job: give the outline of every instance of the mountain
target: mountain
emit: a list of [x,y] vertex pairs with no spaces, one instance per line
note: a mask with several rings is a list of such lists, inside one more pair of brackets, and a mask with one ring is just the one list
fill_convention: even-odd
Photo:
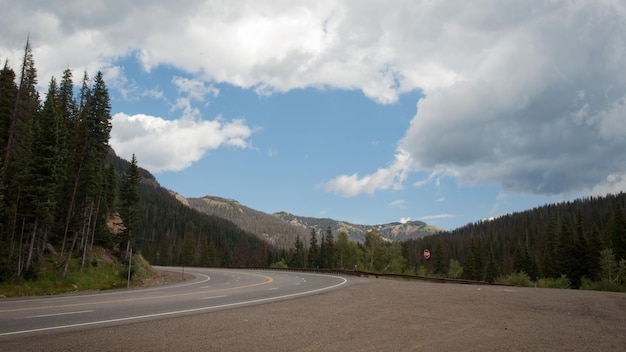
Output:
[[[262,266],[267,265],[275,248],[251,232],[221,216],[209,215],[195,209],[181,196],[161,186],[153,175],[147,170],[138,168],[142,178],[140,186],[141,199],[138,205],[138,214],[141,214],[138,229],[134,234],[135,250],[139,251],[151,264],[166,265],[227,266]],[[107,163],[112,164],[120,176],[128,169],[130,162],[119,157],[111,150],[107,158]]]
[[205,214],[222,218],[232,222],[245,231],[254,234],[259,238],[278,248],[291,248],[295,242],[296,237],[307,238],[309,232],[304,228],[291,224],[269,214],[258,211],[245,206],[234,200],[211,196],[207,196],[200,198],[185,198],[177,194],[175,196],[182,202],[187,204],[192,208],[200,212]]
[[377,229],[385,240],[392,241],[403,241],[409,239],[421,238],[425,236],[443,231],[439,228],[420,221],[412,221],[404,223],[395,223],[376,225],[358,225],[326,218],[318,218],[297,216],[286,212],[271,214],[264,213],[247,207],[234,200],[211,196],[199,198],[189,198],[185,199],[177,195],[180,201],[201,212],[206,214],[224,218],[236,224],[245,231],[249,232],[279,248],[288,248],[292,247],[297,236],[304,240],[308,241],[311,232],[314,228],[318,234],[325,232],[329,225],[335,237],[341,231],[346,232],[351,240],[357,242],[363,242],[365,233],[372,229]]
[[415,239],[441,232],[444,230],[435,226],[429,225],[420,221],[410,221],[403,223],[396,222],[392,223],[375,225],[359,225],[343,221],[339,221],[327,218],[318,218],[297,216],[286,212],[280,212],[273,215],[291,224],[305,228],[310,232],[313,228],[319,233],[324,233],[329,226],[335,236],[340,232],[346,232],[351,240],[358,242],[363,242],[365,238],[365,233],[373,229],[377,230],[386,241],[404,241],[408,239]]

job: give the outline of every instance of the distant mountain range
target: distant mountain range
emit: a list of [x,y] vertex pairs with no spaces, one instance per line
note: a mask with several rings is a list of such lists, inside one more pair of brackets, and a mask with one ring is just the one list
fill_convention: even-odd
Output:
[[298,235],[303,240],[308,241],[312,230],[315,229],[320,236],[330,226],[334,236],[342,231],[346,232],[351,240],[357,242],[363,242],[365,233],[372,229],[378,230],[386,241],[403,241],[409,239],[415,239],[443,231],[442,229],[419,221],[411,221],[404,223],[397,222],[377,225],[361,225],[325,218],[302,217],[285,212],[269,214],[249,208],[234,200],[211,196],[207,196],[200,198],[185,198],[173,192],[171,193],[184,204],[202,213],[219,217],[229,220],[244,230],[249,232],[279,248],[287,248],[292,247]]

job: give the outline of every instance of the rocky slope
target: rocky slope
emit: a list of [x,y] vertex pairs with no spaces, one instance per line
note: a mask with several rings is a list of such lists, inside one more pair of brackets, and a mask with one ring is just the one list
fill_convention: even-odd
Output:
[[378,230],[383,238],[389,241],[402,241],[413,238],[419,238],[442,231],[439,227],[432,226],[420,221],[411,221],[404,223],[394,223],[375,225],[361,225],[325,218],[318,218],[298,216],[285,212],[269,214],[252,209],[241,204],[235,200],[218,197],[208,196],[200,198],[184,198],[179,195],[175,195],[180,201],[203,213],[224,218],[231,221],[241,228],[254,234],[279,248],[288,248],[292,247],[297,236],[307,242],[313,228],[320,234],[325,232],[329,225],[335,236],[342,231],[347,233],[350,239],[357,242],[362,242],[366,232],[372,229]]

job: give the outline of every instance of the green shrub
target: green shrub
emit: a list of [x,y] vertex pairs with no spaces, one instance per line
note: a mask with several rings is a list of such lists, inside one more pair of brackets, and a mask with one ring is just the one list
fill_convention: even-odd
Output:
[[461,264],[456,260],[454,259],[450,259],[449,263],[449,267],[447,276],[450,278],[456,279],[461,277],[463,273],[463,268]]
[[537,286],[541,288],[554,288],[567,289],[571,288],[571,283],[569,279],[568,279],[566,275],[560,275],[562,276],[556,279],[554,278],[542,278],[538,280]]
[[270,268],[279,268],[284,269],[288,268],[288,265],[286,264],[284,259],[281,259],[280,261],[273,263],[270,266]]
[[524,272],[520,272],[518,273],[513,273],[505,277],[500,277],[494,282],[501,284],[505,284],[517,286],[522,287],[533,287],[534,285],[529,276]]
[[626,285],[621,285],[613,281],[608,281],[610,280],[604,278],[599,281],[593,281],[584,277],[583,276],[580,289],[585,290],[605,291],[616,292],[626,292]]

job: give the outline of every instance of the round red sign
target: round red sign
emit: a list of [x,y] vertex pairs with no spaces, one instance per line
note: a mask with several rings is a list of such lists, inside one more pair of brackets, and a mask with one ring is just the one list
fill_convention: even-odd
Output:
[[424,251],[424,255],[423,253],[425,259],[428,260],[430,257],[430,251],[429,249],[425,249]]

